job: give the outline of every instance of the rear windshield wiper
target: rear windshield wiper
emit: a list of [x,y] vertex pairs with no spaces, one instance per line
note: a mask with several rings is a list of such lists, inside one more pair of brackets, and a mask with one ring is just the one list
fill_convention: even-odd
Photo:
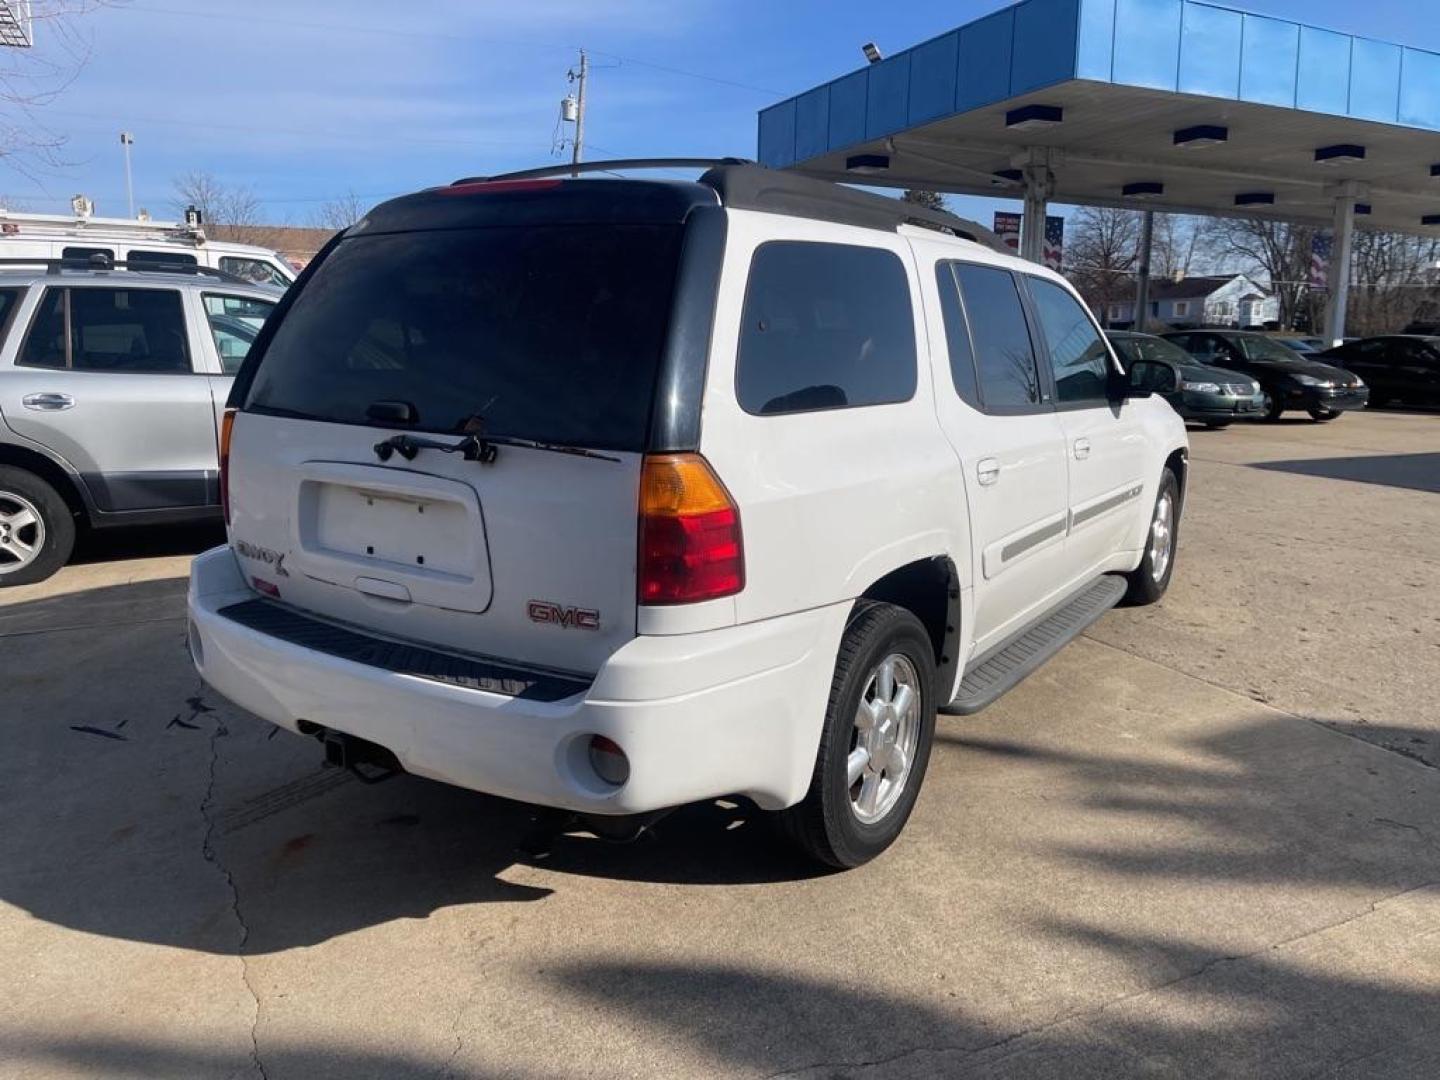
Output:
[[490,464],[496,460],[499,445],[515,446],[604,460],[619,463],[619,458],[584,448],[507,436],[469,434],[453,443],[403,433],[397,434],[374,445],[373,449],[380,461],[386,462],[396,453],[406,460],[413,460],[423,448],[447,453],[459,453],[467,460]]
[[620,458],[587,448],[563,444],[551,443],[511,436],[495,435],[487,435],[482,438],[491,444],[522,447],[551,452],[591,458],[620,463]]

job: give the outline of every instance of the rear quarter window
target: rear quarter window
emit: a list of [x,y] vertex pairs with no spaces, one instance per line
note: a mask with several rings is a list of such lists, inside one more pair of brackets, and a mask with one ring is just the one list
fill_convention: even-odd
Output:
[[908,277],[900,258],[888,250],[830,243],[775,241],[760,245],[753,256],[746,291],[736,369],[736,394],[741,407],[753,415],[772,415],[888,404],[909,400],[916,390],[917,366],[913,311]]

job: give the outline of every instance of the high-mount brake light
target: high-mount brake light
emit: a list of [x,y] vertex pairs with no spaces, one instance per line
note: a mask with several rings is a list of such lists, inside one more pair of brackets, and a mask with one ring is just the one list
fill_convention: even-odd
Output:
[[236,410],[227,408],[223,414],[220,431],[219,446],[219,492],[225,523],[228,527],[231,519],[229,480],[230,448],[236,414]]
[[743,544],[738,506],[704,458],[697,454],[647,455],[643,464],[640,489],[637,593],[640,604],[663,605],[699,602],[736,594],[742,590],[745,582]]
[[534,179],[530,180],[496,181],[482,181],[461,183],[435,189],[437,193],[444,195],[473,195],[496,194],[552,189],[561,185],[562,179]]

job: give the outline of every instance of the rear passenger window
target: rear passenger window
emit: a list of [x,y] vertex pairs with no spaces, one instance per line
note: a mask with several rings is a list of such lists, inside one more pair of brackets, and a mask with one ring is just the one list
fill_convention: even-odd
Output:
[[113,249],[93,247],[67,246],[62,249],[61,256],[63,260],[88,264],[93,264],[101,262],[108,265],[114,262],[114,253]]
[[7,328],[11,318],[19,304],[21,291],[16,289],[0,289],[0,333]]
[[1108,400],[1109,355],[1103,339],[1081,304],[1067,291],[1050,281],[1031,277],[1028,284],[1049,353],[1056,389],[1056,399],[1060,404]]
[[970,264],[956,264],[955,273],[962,290],[965,310],[968,315],[982,400],[988,410],[1016,410],[1041,404],[1040,381],[1022,302],[1014,277],[1006,270]]
[[908,282],[902,261],[891,251],[837,244],[777,241],[759,246],[752,261],[745,300],[737,362],[737,398],[749,414],[769,415],[894,403],[909,400],[916,390],[917,372],[914,319]]
[[943,262],[936,266],[937,283],[954,388],[959,397],[971,406],[980,407],[973,349],[958,282],[955,275],[955,263]]
[[21,365],[119,373],[187,373],[191,369],[180,293],[171,290],[143,289],[80,288],[47,290],[31,328],[19,361]]

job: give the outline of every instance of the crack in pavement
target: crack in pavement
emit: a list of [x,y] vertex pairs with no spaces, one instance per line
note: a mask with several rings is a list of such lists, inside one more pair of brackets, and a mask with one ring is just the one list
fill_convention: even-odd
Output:
[[[210,754],[207,787],[200,805],[200,812],[205,825],[201,851],[203,858],[215,867],[223,877],[231,897],[231,910],[240,929],[240,936],[236,956],[240,963],[242,981],[254,1004],[253,1014],[250,1029],[251,1057],[255,1070],[263,1080],[269,1079],[260,1055],[258,1039],[261,1005],[259,994],[251,982],[245,950],[249,937],[249,928],[242,913],[238,887],[231,872],[219,858],[213,842],[217,822],[212,810],[218,760],[218,739],[229,734],[221,714],[206,708],[212,715],[214,725],[209,742]],[[198,694],[191,702],[199,702]]]
[[[925,1053],[947,1054],[960,1053],[973,1057],[1003,1048],[1029,1036],[1041,1034],[1064,1024],[1089,1020],[1130,1001],[1167,990],[1202,977],[1223,965],[1247,961],[1265,953],[1284,948],[1317,935],[1340,928],[1374,913],[1380,906],[1414,893],[1440,886],[1440,881],[1430,881],[1404,888],[1377,898],[1361,909],[1336,920],[1240,954],[1225,954],[1211,958],[1192,970],[1175,977],[1112,999],[1092,1008],[1078,1009],[1057,1018],[1016,1031],[994,1041],[976,1046],[957,1044],[941,1044],[913,1047],[882,1058],[860,1061],[824,1061],[784,1069],[764,1076],[761,1080],[777,1080],[823,1069],[871,1069],[893,1064],[906,1058]],[[1010,1053],[990,1056],[990,1061],[1004,1061]]]

